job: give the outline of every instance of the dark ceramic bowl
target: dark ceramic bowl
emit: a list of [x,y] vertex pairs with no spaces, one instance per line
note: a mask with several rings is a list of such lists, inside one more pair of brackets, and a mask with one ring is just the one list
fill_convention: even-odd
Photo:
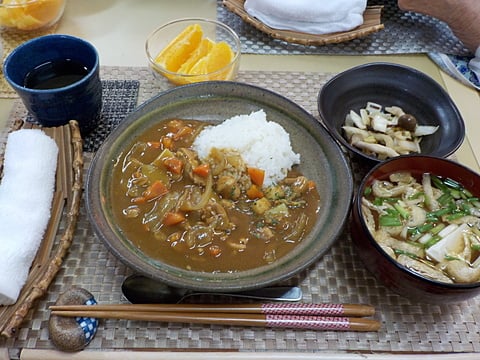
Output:
[[[288,278],[306,268],[324,254],[340,234],[350,211],[353,194],[353,181],[349,166],[339,146],[313,116],[291,101],[277,94],[255,86],[227,81],[197,83],[179,87],[169,90],[148,101],[128,116],[111,134],[96,154],[89,170],[86,187],[86,200],[88,213],[96,234],[112,253],[137,272],[172,286],[203,291],[236,291],[264,287]],[[211,273],[183,270],[152,259],[135,248],[114,221],[110,207],[110,177],[114,161],[131,142],[134,137],[157,122],[173,118],[191,118],[200,120],[221,121],[239,114],[247,114],[263,108],[267,115],[267,119],[280,123],[290,135],[293,149],[301,155],[300,171],[317,183],[321,204],[313,230],[293,251],[272,264],[250,270],[233,273]]]
[[376,242],[365,224],[361,209],[361,198],[366,187],[370,186],[375,179],[387,179],[391,173],[404,171],[408,171],[419,176],[426,172],[455,180],[474,193],[473,196],[480,196],[480,176],[471,170],[451,160],[421,155],[406,155],[385,161],[374,166],[363,180],[354,199],[352,210],[353,219],[352,228],[352,238],[360,257],[368,269],[379,280],[387,287],[401,295],[420,302],[433,303],[457,302],[466,300],[480,294],[480,282],[469,284],[451,284],[430,280],[415,273],[392,259]]
[[[16,92],[22,100],[30,115],[43,126],[49,127],[65,125],[72,119],[77,120],[83,135],[93,130],[100,119],[102,106],[102,85],[100,77],[100,62],[98,52],[92,44],[80,38],[63,34],[51,34],[34,38],[21,44],[10,53],[3,63],[3,73],[7,82]],[[25,79],[34,69],[57,62],[63,63],[65,60],[69,60],[87,69],[85,74],[72,83],[66,83],[59,87],[33,88],[25,85]],[[50,79],[50,71],[45,79]]]
[[373,166],[380,161],[376,157],[365,154],[359,149],[349,144],[344,136],[342,128],[344,124],[346,115],[352,110],[357,112],[369,102],[377,103],[383,106],[399,106],[407,113],[413,114],[421,125],[441,126],[433,135],[426,136],[421,140],[422,155],[429,155],[439,157],[446,157],[452,154],[463,142],[465,135],[465,128],[463,120],[456,106],[450,97],[438,83],[423,73],[415,69],[400,65],[388,63],[371,63],[352,68],[337,75],[328,81],[321,89],[318,96],[318,110],[320,115],[331,134],[344,146],[350,151]]

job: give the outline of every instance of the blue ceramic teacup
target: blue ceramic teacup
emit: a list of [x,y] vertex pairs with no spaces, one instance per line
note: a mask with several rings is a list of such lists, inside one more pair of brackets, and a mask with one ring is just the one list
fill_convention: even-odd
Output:
[[99,72],[99,56],[93,45],[79,38],[67,35],[55,34],[40,37],[27,41],[13,50],[4,61],[3,70],[5,78],[18,94],[29,112],[38,123],[47,127],[65,125],[70,120],[77,120],[83,135],[94,129],[100,119],[102,104],[102,87]]

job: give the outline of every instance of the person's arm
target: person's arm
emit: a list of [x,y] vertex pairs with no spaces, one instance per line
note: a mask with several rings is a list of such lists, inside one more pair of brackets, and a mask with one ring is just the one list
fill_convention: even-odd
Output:
[[403,10],[417,12],[434,17],[446,23],[451,28],[453,32],[464,45],[474,54],[480,45],[480,0],[438,0],[434,1],[428,0],[398,0],[399,7]]

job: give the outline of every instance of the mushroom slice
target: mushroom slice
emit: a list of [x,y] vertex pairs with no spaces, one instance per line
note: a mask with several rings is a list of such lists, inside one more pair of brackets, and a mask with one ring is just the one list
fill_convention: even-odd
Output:
[[351,126],[343,126],[342,128],[344,131],[348,139],[351,139],[353,135],[360,135],[362,139],[363,138],[366,138],[371,135],[370,134],[368,131],[364,130]]
[[378,113],[382,112],[382,106],[379,104],[372,102],[367,102],[366,108],[365,109],[371,114]]
[[384,145],[388,147],[389,148],[394,148],[394,141],[391,136],[388,135],[383,133],[372,133],[373,136],[379,143]]
[[395,157],[400,155],[399,153],[395,151],[395,150],[383,145],[377,144],[368,143],[363,141],[355,141],[357,142],[351,144],[361,149],[369,151],[377,154],[378,155],[382,155],[386,157]]
[[439,126],[418,125],[417,125],[414,132],[414,136],[422,136],[431,135],[435,133],[438,130]]
[[346,123],[352,123],[357,127],[360,129],[366,129],[366,125],[363,121],[362,117],[352,110],[351,109],[348,115],[347,113],[346,119]]
[[371,120],[370,116],[367,110],[365,109],[360,109],[360,115],[362,119],[362,121],[367,127],[370,126]]
[[382,114],[375,114],[371,120],[371,125],[374,130],[382,133],[386,133],[388,128],[389,122]]
[[421,151],[418,141],[398,140],[395,142],[395,146],[393,146],[395,150],[396,151],[402,154],[408,154],[413,152],[416,153],[420,153]]
[[404,114],[405,113],[402,108],[401,108],[397,106],[387,106],[386,108],[385,106],[385,111],[389,113],[398,117]]

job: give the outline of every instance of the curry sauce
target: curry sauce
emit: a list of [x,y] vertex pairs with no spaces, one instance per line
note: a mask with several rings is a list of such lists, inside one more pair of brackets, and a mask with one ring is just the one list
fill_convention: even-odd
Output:
[[192,148],[192,143],[200,131],[209,124],[204,121],[173,119],[159,123],[148,129],[136,139],[117,160],[112,177],[112,209],[118,227],[134,245],[151,258],[180,268],[205,272],[235,272],[254,268],[272,263],[291,251],[312,230],[320,204],[320,199],[315,184],[293,168],[282,181],[267,187],[262,186],[262,170],[246,165],[240,154],[233,149],[212,149],[209,158],[201,160]]

